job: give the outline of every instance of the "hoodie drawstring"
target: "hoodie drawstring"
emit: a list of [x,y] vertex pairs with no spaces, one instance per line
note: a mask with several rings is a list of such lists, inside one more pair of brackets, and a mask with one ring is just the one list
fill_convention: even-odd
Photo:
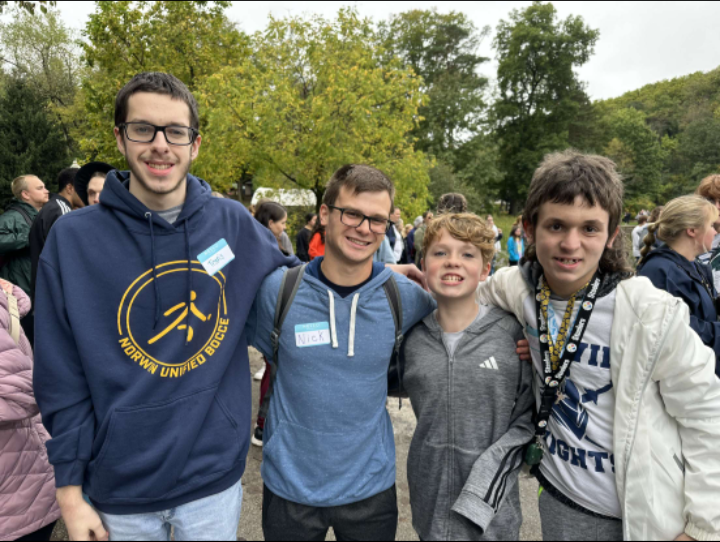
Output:
[[349,337],[349,342],[348,357],[355,357],[355,344],[356,320],[357,310],[360,294],[356,293],[353,298],[351,312],[350,324]]
[[193,277],[191,251],[189,232],[189,218],[185,218],[184,223],[186,252],[188,263],[188,272],[187,309],[186,324],[187,328],[186,341],[186,346],[191,341],[190,333],[191,331],[189,318],[193,301],[192,297],[193,285]]
[[332,291],[328,290],[329,297],[330,301],[330,320],[332,343],[332,348],[335,349],[339,348],[336,325],[334,296]]
[[[348,357],[355,357],[355,340],[356,330],[357,310],[360,298],[360,294],[356,293],[353,298],[350,319],[349,338]],[[328,290],[329,299],[330,321],[332,344],[332,349],[339,349],[337,330],[334,295],[332,291]]]
[[155,241],[152,214],[153,213],[147,212],[145,216],[149,223],[151,242],[151,256],[153,272],[153,282],[155,294],[155,317],[153,329],[156,329],[161,318],[162,308],[162,301],[160,291],[158,285],[157,266]]

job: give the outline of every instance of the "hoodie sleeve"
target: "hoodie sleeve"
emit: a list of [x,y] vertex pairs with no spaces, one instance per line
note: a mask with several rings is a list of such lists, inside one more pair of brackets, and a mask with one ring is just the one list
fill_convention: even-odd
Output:
[[[485,532],[518,481],[518,473],[524,461],[524,448],[534,435],[532,417],[534,402],[534,396],[532,390],[533,368],[529,363],[522,362],[515,356],[517,361],[521,366],[521,380],[512,415],[511,422],[506,433],[480,456],[475,463],[458,499],[453,506],[452,511],[466,518]],[[523,338],[520,332],[515,339]]]
[[431,295],[402,275],[395,274],[395,278],[397,282],[401,297],[403,317],[403,334],[407,335],[410,330],[418,323],[434,311],[437,307],[436,303]]
[[653,378],[658,384],[667,412],[677,420],[682,444],[682,454],[685,460],[685,515],[687,523],[686,535],[698,540],[715,540],[720,532],[720,509],[717,505],[717,497],[720,493],[720,456],[717,451],[720,447],[720,381],[715,374],[715,356],[687,326],[688,308],[681,303],[664,335],[673,339],[663,341]]
[[36,315],[36,328],[34,384],[36,399],[40,408],[44,424],[52,438],[47,444],[49,460],[54,467],[57,487],[78,486],[83,484],[86,468],[90,460],[95,433],[95,418],[92,399],[71,326],[65,308],[62,285],[57,271],[45,260],[41,258],[38,271]]
[[249,345],[257,349],[272,364],[272,353],[271,334],[274,330],[274,318],[280,287],[285,270],[284,268],[275,271],[264,280],[255,298],[246,326],[246,331]]

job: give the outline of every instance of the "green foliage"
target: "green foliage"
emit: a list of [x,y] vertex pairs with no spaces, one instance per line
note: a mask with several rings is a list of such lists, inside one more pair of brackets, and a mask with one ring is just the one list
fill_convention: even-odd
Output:
[[36,7],[38,7],[42,13],[48,13],[48,6],[52,7],[56,7],[56,1],[52,0],[44,0],[34,1],[20,0],[14,1],[4,0],[0,0],[0,14],[2,14],[7,6],[13,4],[33,15],[36,13]]
[[[698,73],[649,85],[614,99],[598,102],[593,105],[605,151],[616,160],[628,180],[628,203],[632,206],[640,202],[647,208],[685,194],[692,193],[704,177],[713,173],[720,173],[720,78],[720,67],[708,73]],[[614,141],[619,128],[625,131],[625,140]]]
[[147,2],[114,2],[98,2],[84,32],[87,42],[83,44],[84,56],[89,68],[83,80],[82,114],[85,121],[77,132],[81,149],[86,159],[99,159],[114,163],[118,161],[118,154],[112,134],[115,98],[119,90],[137,74],[149,71],[161,71],[173,74],[181,80],[194,92],[211,76],[227,66],[240,65],[249,53],[247,38],[223,14],[230,2],[173,2],[169,1]]
[[608,130],[612,138],[604,149],[604,154],[614,160],[623,176],[627,198],[631,200],[639,197],[650,198],[656,197],[660,188],[661,178],[666,155],[657,135],[646,123],[645,114],[632,108],[619,110],[606,120],[609,126]]
[[479,31],[464,13],[455,12],[441,14],[434,10],[414,10],[396,15],[387,23],[380,23],[381,41],[386,48],[389,57],[399,57],[423,79],[423,88],[429,99],[418,111],[422,119],[412,133],[412,137],[416,139],[416,148],[454,164],[455,154],[462,145],[467,133],[477,133],[484,120],[482,115],[486,107],[484,96],[488,82],[487,78],[479,74],[478,69],[488,60],[477,53],[482,40],[491,32],[489,26]]
[[335,20],[329,21],[322,18],[270,20],[267,30],[254,36],[252,46],[255,53],[240,66],[226,68],[208,80],[202,91],[201,102],[208,115],[205,143],[211,149],[201,156],[200,169],[223,187],[250,172],[257,186],[311,189],[321,202],[327,181],[338,167],[348,163],[366,163],[381,169],[391,176],[398,189],[397,203],[409,216],[421,213],[427,196],[428,162],[423,154],[415,151],[406,134],[415,127],[419,108],[423,103],[420,79],[397,60],[384,61],[370,22],[359,18],[354,10],[341,10]]
[[572,16],[560,22],[554,5],[535,2],[531,7],[511,12],[509,21],[500,21],[494,43],[499,58],[498,77],[499,96],[494,109],[496,132],[500,142],[500,162],[505,175],[499,194],[517,210],[522,205],[533,172],[546,153],[566,148],[569,144],[569,133],[574,120],[588,99],[581,84],[577,79],[574,69],[586,63],[594,51],[599,32],[586,26],[581,18]]
[[73,33],[63,23],[57,9],[44,9],[42,15],[35,15],[17,6],[13,12],[13,21],[0,27],[0,47],[2,51],[0,62],[10,69],[13,77],[21,79],[36,90],[41,97],[50,104],[50,110],[62,129],[65,141],[71,154],[76,151],[76,146],[70,134],[79,123],[71,116],[65,115],[64,112],[72,109],[79,84],[81,67],[79,52]]
[[43,179],[51,189],[59,171],[69,166],[70,160],[61,130],[48,110],[47,105],[42,95],[22,80],[12,79],[4,83],[0,96],[0,202],[4,205],[12,198],[11,183],[14,178],[26,174],[33,174]]

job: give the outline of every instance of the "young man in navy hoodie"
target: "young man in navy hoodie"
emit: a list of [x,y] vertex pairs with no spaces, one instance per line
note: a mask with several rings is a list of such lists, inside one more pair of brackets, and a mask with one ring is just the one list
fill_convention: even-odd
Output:
[[[126,157],[130,172],[110,172],[99,204],[76,211],[54,225],[40,259],[36,295],[37,326],[35,392],[49,434],[48,453],[55,470],[59,501],[71,540],[119,540],[169,540],[172,526],[177,540],[235,540],[242,500],[241,478],[250,441],[251,386],[245,325],[254,297],[264,278],[279,267],[300,263],[282,255],[273,236],[236,201],[213,198],[208,184],[187,173],[201,146],[196,101],[185,86],[171,74],[147,73],[136,76],[116,97],[115,134],[120,152]],[[106,248],[98,259],[97,246]]]
[[[396,340],[395,323],[384,285],[394,278],[401,303],[404,333],[436,308],[432,296],[372,259],[385,237],[393,205],[395,186],[380,170],[364,165],[347,165],[338,170],[328,184],[319,217],[326,229],[326,255],[308,264],[280,332],[276,376],[265,425],[262,474],[265,485],[263,504],[263,529],[266,540],[323,540],[331,526],[338,540],[395,540],[398,517],[396,493],[395,449],[392,425],[386,408],[388,367]],[[249,321],[248,339],[271,361],[274,353],[270,339],[284,271],[279,269],[264,281]]]

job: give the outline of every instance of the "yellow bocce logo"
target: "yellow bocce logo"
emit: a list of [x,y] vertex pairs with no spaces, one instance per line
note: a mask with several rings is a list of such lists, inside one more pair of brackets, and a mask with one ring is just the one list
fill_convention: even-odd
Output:
[[[187,261],[174,261],[157,266],[157,284],[153,284],[154,280],[152,268],[145,272],[130,285],[124,294],[118,310],[118,320],[119,344],[127,357],[151,374],[166,378],[180,378],[208,362],[220,347],[226,336],[229,324],[227,302],[225,292],[226,278],[221,271],[211,277],[198,261],[192,261],[189,271]],[[180,297],[184,301],[174,304],[163,313],[157,329],[152,329],[155,311],[155,287],[159,288],[163,299]],[[187,300],[188,272],[192,273],[192,287],[189,307]]]

